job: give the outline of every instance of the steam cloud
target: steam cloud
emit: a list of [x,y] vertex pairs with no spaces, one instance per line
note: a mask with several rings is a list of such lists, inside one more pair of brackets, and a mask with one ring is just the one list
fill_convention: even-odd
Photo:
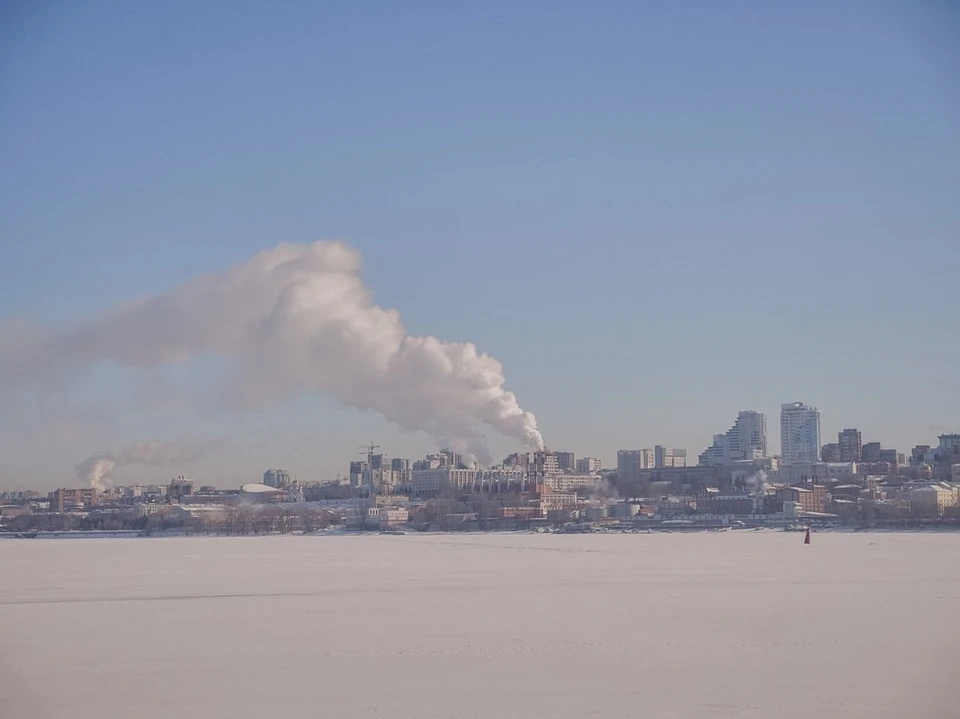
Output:
[[226,271],[200,276],[160,296],[136,300],[71,329],[45,334],[28,327],[17,327],[0,334],[0,385],[21,386],[108,361],[130,368],[152,368],[186,361],[198,356],[213,354],[232,358],[236,369],[220,389],[219,403],[233,410],[254,410],[304,391],[332,392],[342,403],[362,410],[375,409],[405,429],[428,431],[443,445],[489,464],[491,457],[482,428],[485,424],[535,450],[544,448],[534,415],[521,409],[513,393],[505,390],[502,366],[494,357],[479,353],[473,343],[454,343],[408,335],[397,312],[376,306],[360,275],[362,261],[360,253],[343,243],[322,241],[311,244],[282,244]]
[[174,440],[161,442],[149,440],[135,443],[117,451],[98,454],[90,457],[75,467],[78,476],[98,490],[102,490],[111,485],[113,470],[121,465],[140,464],[157,466],[187,464],[221,448],[225,444],[223,440],[199,441],[184,436]]
[[745,478],[744,483],[747,489],[751,491],[758,496],[763,496],[771,486],[769,483],[767,473],[762,469]]

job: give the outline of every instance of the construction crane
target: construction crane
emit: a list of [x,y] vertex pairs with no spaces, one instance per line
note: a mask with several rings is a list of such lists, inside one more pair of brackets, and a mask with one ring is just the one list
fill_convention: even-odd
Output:
[[380,448],[380,445],[376,445],[372,440],[369,445],[360,447],[361,451],[358,453],[362,456],[366,456],[369,465],[372,465],[372,460],[376,450]]

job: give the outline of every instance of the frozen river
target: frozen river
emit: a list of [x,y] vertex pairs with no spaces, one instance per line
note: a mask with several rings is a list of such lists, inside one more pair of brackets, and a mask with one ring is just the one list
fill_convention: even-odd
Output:
[[713,534],[563,536],[522,534],[231,538],[13,540],[0,542],[0,714],[4,719],[366,717],[390,719],[569,717],[818,717],[960,717],[960,534],[817,533],[806,547],[799,533],[731,532]]

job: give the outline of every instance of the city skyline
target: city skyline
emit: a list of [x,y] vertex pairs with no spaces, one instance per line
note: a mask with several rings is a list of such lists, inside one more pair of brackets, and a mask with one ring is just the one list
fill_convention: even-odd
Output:
[[[92,456],[186,436],[224,443],[189,466],[219,486],[275,465],[304,476],[334,476],[342,465],[342,448],[372,437],[413,457],[437,451],[437,440],[344,404],[377,407],[361,382],[339,397],[288,343],[252,356],[207,328],[235,322],[250,306],[235,295],[212,315],[210,303],[192,302],[188,348],[139,320],[106,357],[78,328],[109,329],[96,338],[115,340],[118,325],[100,322],[225,273],[281,246],[337,238],[364,255],[362,281],[377,307],[401,313],[408,337],[434,337],[448,348],[468,342],[502,366],[504,391],[535,416],[549,446],[574,448],[612,463],[619,448],[685,447],[691,463],[744,407],[766,414],[772,429],[780,404],[798,398],[823,410],[822,441],[851,426],[887,447],[907,448],[955,428],[959,419],[950,391],[960,359],[960,336],[947,330],[957,304],[960,154],[954,86],[957,51],[939,11],[930,5],[708,7],[642,6],[379,7],[379,22],[350,4],[299,5],[284,13],[208,2],[184,15],[173,7],[113,8],[106,24],[100,7],[83,1],[64,6],[30,5],[3,16],[0,129],[0,237],[0,485],[52,487],[76,480],[74,466]],[[36,376],[53,364],[65,370],[25,383],[3,363],[20,344],[50,333],[58,339],[25,365]],[[300,382],[292,386],[258,370],[288,361]],[[522,449],[496,430],[488,436],[491,457]],[[168,464],[116,470],[164,480]],[[249,374],[227,401],[215,390],[245,369]],[[261,326],[259,351],[290,325]]]
[[2,719],[335,716],[339,719],[637,716],[689,718],[947,716],[957,707],[954,621],[960,597],[960,406],[958,396],[960,282],[960,2],[643,2],[299,0],[288,2],[0,2],[0,659],[13,671],[0,700]]
[[[58,488],[45,496],[37,491],[0,490],[0,523],[16,537],[33,538],[40,531],[126,531],[150,534],[157,530],[284,533],[347,524],[359,531],[372,528],[405,530],[412,523],[421,531],[459,529],[495,530],[529,528],[528,521],[564,526],[571,531],[605,530],[596,523],[617,524],[616,518],[653,523],[653,527],[668,528],[675,519],[688,524],[698,515],[699,529],[788,523],[804,518],[820,522],[918,524],[928,520],[955,522],[960,506],[960,433],[939,435],[937,444],[912,447],[909,456],[875,442],[862,443],[862,462],[805,460],[806,448],[792,449],[795,459],[785,463],[763,455],[763,417],[744,410],[726,436],[718,435],[698,466],[687,466],[685,450],[657,445],[654,450],[619,450],[615,472],[601,472],[602,462],[590,457],[575,461],[575,452],[543,450],[511,454],[495,466],[485,467],[449,448],[414,461],[387,456],[374,441],[360,448],[363,459],[350,462],[348,476],[331,481],[303,481],[283,469],[266,469],[260,482],[243,482],[239,487],[219,488],[182,474],[158,484],[112,484],[109,467],[90,474],[90,486]],[[782,430],[796,435],[788,441],[804,443],[819,417],[815,409],[796,402],[782,405]],[[179,448],[169,445],[136,446],[110,456],[118,463],[165,461]],[[859,446],[862,436],[850,427],[840,433],[831,453]],[[740,457],[741,438],[746,438],[749,458]]]
[[[62,486],[98,486],[88,475],[92,467],[100,471],[113,469],[114,460],[124,469],[117,474],[118,480],[109,479],[107,484],[128,485],[165,483],[173,471],[196,469],[197,480],[212,486],[227,487],[256,481],[261,474],[265,481],[268,474],[280,472],[299,481],[320,482],[349,477],[351,466],[361,464],[353,455],[327,457],[323,464],[332,467],[329,471],[293,464],[279,457],[263,467],[279,466],[285,469],[262,469],[252,465],[239,473],[226,476],[217,474],[217,465],[225,462],[224,455],[229,455],[231,444],[225,437],[208,440],[187,436],[163,442],[149,441],[112,451],[92,455],[76,465],[72,474],[44,482],[0,483],[0,490],[53,489]],[[712,444],[698,452],[695,448],[645,441],[618,448],[611,457],[574,446],[553,447],[547,444],[546,449],[565,463],[564,454],[575,461],[568,467],[563,465],[562,470],[584,474],[601,469],[606,471],[622,469],[621,455],[628,453],[638,455],[631,459],[637,469],[652,469],[662,467],[728,466],[736,462],[760,457],[777,458],[786,465],[776,440],[777,433],[762,438],[755,433],[766,428],[766,413],[750,410],[739,410],[728,433],[714,434]],[[876,452],[896,452],[908,456],[913,447],[928,445],[935,446],[939,434],[951,434],[940,429],[919,441],[904,445],[894,445],[878,438],[868,430],[846,427],[836,432],[826,431],[821,434],[816,458],[793,458],[793,462],[820,462],[819,449],[828,447],[836,435],[837,457],[823,458],[824,462],[859,462],[860,444],[873,446]],[[729,455],[721,462],[711,461],[717,441],[727,437],[741,427],[751,428],[754,433],[744,446],[768,447],[767,451]],[[448,449],[431,447],[419,453],[404,450],[402,442],[386,450],[382,449],[374,455],[392,460],[394,470],[414,468],[417,463],[416,457],[430,457]],[[819,420],[819,409],[800,402],[780,403],[781,411],[799,408],[816,412]],[[855,446],[858,459],[839,455],[844,438]],[[661,452],[667,456],[680,451],[682,460],[674,465],[671,459],[662,459]],[[500,466],[504,458],[510,459],[511,452],[494,459],[487,467]],[[371,444],[358,446],[362,453],[387,445]],[[148,450],[156,456],[135,456],[131,459],[119,460],[118,456],[143,454]],[[590,471],[579,465],[585,459],[591,460]],[[864,457],[864,461],[881,461],[879,455],[872,457]],[[106,458],[111,463],[104,469],[102,461]],[[408,466],[400,467],[397,462],[405,462]]]

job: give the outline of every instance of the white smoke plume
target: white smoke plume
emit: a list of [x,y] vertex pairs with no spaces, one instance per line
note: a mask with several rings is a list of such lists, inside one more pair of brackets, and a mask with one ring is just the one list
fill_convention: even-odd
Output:
[[112,472],[117,468],[125,465],[136,464],[159,466],[178,466],[185,465],[221,448],[225,441],[221,439],[203,441],[185,437],[161,442],[150,440],[135,443],[114,452],[106,452],[89,457],[75,467],[78,476],[96,489],[102,490],[112,486]]
[[598,483],[590,487],[587,496],[587,500],[598,502],[607,502],[611,500],[619,501],[622,497],[616,486],[606,477]]
[[513,393],[505,390],[501,363],[469,344],[408,335],[397,312],[377,306],[361,278],[361,253],[343,243],[322,241],[311,244],[281,244],[227,270],[198,277],[162,295],[137,300],[69,329],[45,334],[21,327],[0,334],[0,384],[15,387],[107,362],[134,368],[158,367],[210,354],[231,358],[236,369],[221,389],[220,403],[232,409],[256,409],[303,391],[331,392],[344,404],[364,410],[373,408],[406,429],[428,431],[443,445],[488,464],[491,458],[481,426],[486,425],[537,450],[544,446],[534,415],[521,409]]
[[761,496],[765,495],[772,486],[769,482],[767,473],[763,470],[759,470],[744,479],[744,484],[747,489],[753,492],[754,495]]

